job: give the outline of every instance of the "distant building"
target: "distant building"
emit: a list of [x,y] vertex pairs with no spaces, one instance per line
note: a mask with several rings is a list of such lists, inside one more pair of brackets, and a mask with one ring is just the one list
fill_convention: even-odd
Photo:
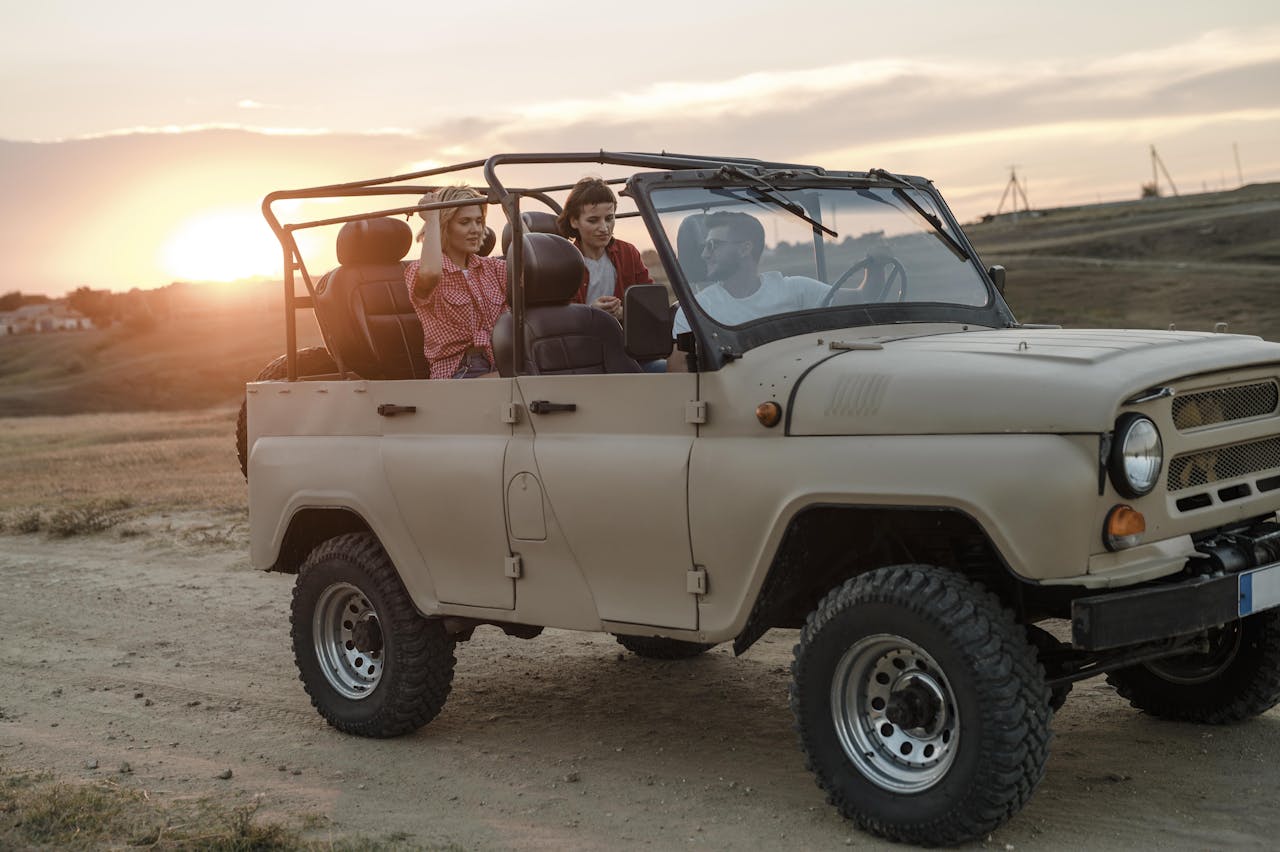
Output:
[[8,312],[0,312],[0,334],[21,334],[76,330],[86,330],[94,328],[94,324],[89,318],[69,307],[64,302],[55,302],[27,305]]

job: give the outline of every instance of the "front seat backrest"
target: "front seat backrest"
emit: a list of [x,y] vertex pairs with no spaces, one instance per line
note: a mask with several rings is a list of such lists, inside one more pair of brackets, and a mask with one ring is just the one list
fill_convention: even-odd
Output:
[[423,350],[423,333],[404,282],[405,263],[401,261],[414,242],[411,227],[400,219],[382,218],[349,222],[341,228],[337,238],[338,267],[321,277],[315,286],[315,309],[329,346],[335,349],[347,369],[366,379],[394,379],[429,378],[429,369]]
[[[626,354],[622,328],[613,317],[601,310],[571,301],[579,289],[585,269],[585,263],[578,249],[562,236],[538,233],[525,233],[523,247],[525,316],[523,373],[534,375],[623,373],[642,372],[639,364]],[[504,376],[514,376],[513,318],[509,311],[500,317],[494,330],[493,344],[499,372]]]
[[[557,220],[554,214],[543,211],[526,211],[521,214],[525,233],[559,234]],[[504,257],[508,255],[512,238],[512,229],[509,222],[504,225],[501,239],[502,253]]]

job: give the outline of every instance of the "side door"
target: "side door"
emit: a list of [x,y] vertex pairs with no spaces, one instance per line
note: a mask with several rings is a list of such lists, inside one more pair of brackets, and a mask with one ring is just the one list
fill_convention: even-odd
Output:
[[396,506],[420,553],[441,603],[505,610],[514,608],[514,580],[508,575],[503,470],[505,452],[512,433],[510,410],[514,381],[506,377],[460,380],[425,380],[370,383],[373,405],[415,409],[394,411],[383,407],[382,471],[395,498]]
[[521,526],[538,530],[537,518],[530,522],[531,501],[513,517],[511,549],[520,553],[526,570],[517,587],[518,609],[524,618],[527,602],[554,600],[555,583],[568,584],[578,575],[585,584],[601,621],[696,630],[699,598],[690,589],[691,556],[687,494],[690,453],[697,427],[688,412],[697,395],[696,374],[640,374],[522,376],[515,379],[515,399],[531,428],[516,430],[509,456],[527,458],[530,443],[533,469],[509,470],[511,493],[525,495],[532,486],[540,489],[551,535],[563,535],[563,547],[523,546],[516,533]]

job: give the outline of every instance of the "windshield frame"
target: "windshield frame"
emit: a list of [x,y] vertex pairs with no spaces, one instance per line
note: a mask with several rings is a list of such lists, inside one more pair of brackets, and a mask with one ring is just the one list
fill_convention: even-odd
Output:
[[[703,169],[661,173],[643,173],[634,175],[627,189],[644,219],[680,304],[696,306],[684,312],[697,343],[698,368],[702,371],[716,370],[750,350],[773,341],[798,335],[847,328],[915,323],[949,323],[994,328],[1014,326],[1017,322],[970,241],[931,182],[921,177],[896,175],[884,178],[861,172],[808,172],[797,170],[760,170],[759,176],[780,192],[794,190],[877,189],[881,190],[910,189],[927,195],[938,214],[942,231],[950,237],[974,266],[988,294],[985,306],[972,306],[933,302],[838,305],[758,319],[738,326],[724,325],[699,307],[652,196],[654,192],[669,189],[735,189],[750,194],[757,182],[726,169]],[[815,237],[815,265],[822,270],[824,257]]]

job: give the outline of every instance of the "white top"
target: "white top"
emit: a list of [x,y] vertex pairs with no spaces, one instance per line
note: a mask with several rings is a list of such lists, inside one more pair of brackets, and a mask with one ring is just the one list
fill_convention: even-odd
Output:
[[[763,317],[818,307],[829,291],[829,286],[814,279],[802,276],[785,276],[775,271],[760,273],[760,286],[753,294],[740,298],[733,296],[718,282],[704,288],[694,296],[702,309],[720,324],[731,326],[738,325]],[[676,312],[673,328],[673,336],[691,330],[682,308]]]
[[590,305],[597,299],[604,296],[613,296],[615,292],[616,280],[616,271],[607,254],[603,254],[598,260],[583,255],[589,275],[585,304]]

